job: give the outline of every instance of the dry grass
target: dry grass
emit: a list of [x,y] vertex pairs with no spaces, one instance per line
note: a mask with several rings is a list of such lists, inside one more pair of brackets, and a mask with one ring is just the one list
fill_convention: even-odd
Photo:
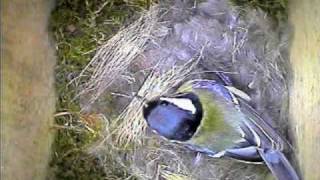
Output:
[[[142,109],[144,100],[149,100],[157,96],[162,95],[167,93],[179,84],[183,82],[194,69],[202,56],[202,51],[183,65],[178,65],[164,72],[158,72],[158,68],[164,63],[160,63],[150,71],[144,82],[136,94],[144,99],[134,97],[120,115],[113,120],[109,120],[104,117],[104,122],[106,122],[104,134],[101,142],[93,147],[90,151],[105,160],[104,163],[109,164],[105,161],[110,161],[110,158],[113,159],[124,168],[131,173],[131,175],[140,179],[150,179],[162,176],[162,170],[168,169],[168,166],[174,172],[182,172],[186,174],[190,173],[188,167],[184,165],[184,160],[182,155],[176,152],[177,148],[172,148],[173,145],[166,145],[169,147],[165,148],[160,144],[166,144],[169,142],[164,141],[160,143],[158,139],[145,136],[146,124],[142,116]],[[146,147],[146,143],[150,145],[150,147]],[[149,170],[145,170],[144,167],[149,168]],[[124,156],[128,157],[125,159],[122,157]]]
[[79,96],[83,94],[88,94],[91,96],[89,102],[88,100],[88,105],[92,104],[96,100],[100,97],[102,93],[106,91],[114,82],[120,79],[124,79],[130,81],[132,78],[130,74],[129,75],[127,70],[129,66],[135,58],[137,56],[145,49],[146,43],[151,37],[151,33],[154,29],[157,22],[158,9],[154,6],[152,10],[148,11],[144,14],[136,21],[128,27],[120,31],[114,36],[105,44],[101,46],[93,58],[83,70],[77,79],[89,76],[89,80],[85,84],[83,90],[79,94]]
[[[111,120],[101,115],[101,119],[105,124],[102,141],[91,147],[90,152],[96,155],[100,160],[105,169],[108,179],[117,179],[117,176],[113,176],[113,172],[117,172],[120,168],[125,170],[120,172],[131,172],[125,176],[129,179],[133,178],[150,179],[155,176],[153,172],[158,172],[158,177],[169,164],[171,169],[178,172],[182,171],[187,172],[187,168],[183,165],[182,158],[171,149],[167,149],[161,148],[159,142],[154,140],[148,141],[145,132],[146,125],[142,116],[142,111],[143,101],[167,93],[173,88],[182,82],[192,72],[202,55],[202,49],[196,56],[188,61],[184,64],[175,66],[165,71],[161,70],[165,62],[159,62],[155,67],[145,70],[141,70],[148,74],[138,92],[134,92],[145,100],[134,97],[123,111],[115,118]],[[156,31],[159,16],[158,14],[159,10],[156,6],[144,14],[135,22],[112,37],[106,44],[99,48],[96,54],[78,77],[73,82],[80,82],[89,77],[82,89],[78,96],[89,95],[89,99],[84,105],[83,109],[90,109],[90,107],[102,94],[107,93],[112,94],[107,88],[117,84],[119,80],[129,81],[133,78],[128,71],[129,66],[132,65],[138,55],[142,53],[147,43],[152,37],[152,32]],[[150,143],[153,145],[149,148],[141,146],[145,143]],[[143,167],[149,167],[148,173]],[[165,163],[170,155],[169,163]],[[146,158],[146,161],[142,160],[142,156]],[[156,162],[161,164],[155,166]],[[145,153],[143,156],[141,152]],[[147,164],[141,165],[146,162]]]

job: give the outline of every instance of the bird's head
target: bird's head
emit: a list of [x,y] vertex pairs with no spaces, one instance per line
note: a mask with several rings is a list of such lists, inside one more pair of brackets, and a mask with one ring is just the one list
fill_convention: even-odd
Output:
[[202,106],[198,96],[193,93],[182,93],[172,96],[163,96],[155,98],[145,103],[143,110],[143,115],[149,127],[158,134],[170,140],[181,141],[186,141],[190,139],[194,135],[200,124],[203,114]]

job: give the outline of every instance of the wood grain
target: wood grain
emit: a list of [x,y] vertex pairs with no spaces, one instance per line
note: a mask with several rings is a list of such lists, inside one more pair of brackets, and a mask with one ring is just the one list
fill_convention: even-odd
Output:
[[23,180],[40,179],[44,179],[50,154],[52,137],[52,133],[49,129],[53,122],[54,104],[54,78],[53,78],[55,59],[53,55],[53,47],[50,45],[47,27],[50,10],[50,6],[49,1],[41,0],[19,1],[21,0],[5,0],[1,2],[1,108],[1,179]]
[[320,1],[316,0],[292,0],[290,6],[289,18],[293,28],[293,37],[290,52],[290,58],[293,74],[293,80],[290,89],[290,114],[294,131],[298,153],[297,154],[301,172],[305,180],[320,180],[320,96]]

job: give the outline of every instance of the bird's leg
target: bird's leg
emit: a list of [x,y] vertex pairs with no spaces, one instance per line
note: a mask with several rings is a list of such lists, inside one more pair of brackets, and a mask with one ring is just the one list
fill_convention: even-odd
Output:
[[189,144],[185,144],[184,146],[189,149],[196,152],[205,154],[209,156],[213,156],[213,155],[217,154],[217,152],[213,150],[206,148],[194,145]]

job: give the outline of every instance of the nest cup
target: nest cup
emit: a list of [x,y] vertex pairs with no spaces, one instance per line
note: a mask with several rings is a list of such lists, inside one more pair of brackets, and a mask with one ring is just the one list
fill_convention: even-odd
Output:
[[[142,115],[143,100],[139,99],[136,95],[147,100],[157,96],[170,93],[185,80],[199,78],[216,78],[216,73],[222,73],[231,79],[236,87],[247,93],[252,100],[251,104],[269,124],[276,128],[286,129],[287,123],[287,101],[288,97],[287,82],[289,76],[286,28],[277,26],[260,10],[249,10],[233,6],[226,1],[211,0],[196,4],[186,1],[166,2],[152,7],[133,23],[120,31],[105,44],[101,46],[92,60],[83,71],[79,78],[87,77],[85,83],[81,85],[79,95],[83,112],[89,113],[94,112],[103,114],[106,125],[103,139],[89,150],[100,158],[101,162],[107,168],[113,161],[117,167],[125,169],[128,177],[143,179],[148,179],[178,177],[185,179],[263,179],[268,175],[268,171],[264,166],[244,164],[228,160],[211,159],[192,152],[176,144],[173,144],[153,135],[147,128]],[[286,131],[281,131],[282,135],[286,135]]]

